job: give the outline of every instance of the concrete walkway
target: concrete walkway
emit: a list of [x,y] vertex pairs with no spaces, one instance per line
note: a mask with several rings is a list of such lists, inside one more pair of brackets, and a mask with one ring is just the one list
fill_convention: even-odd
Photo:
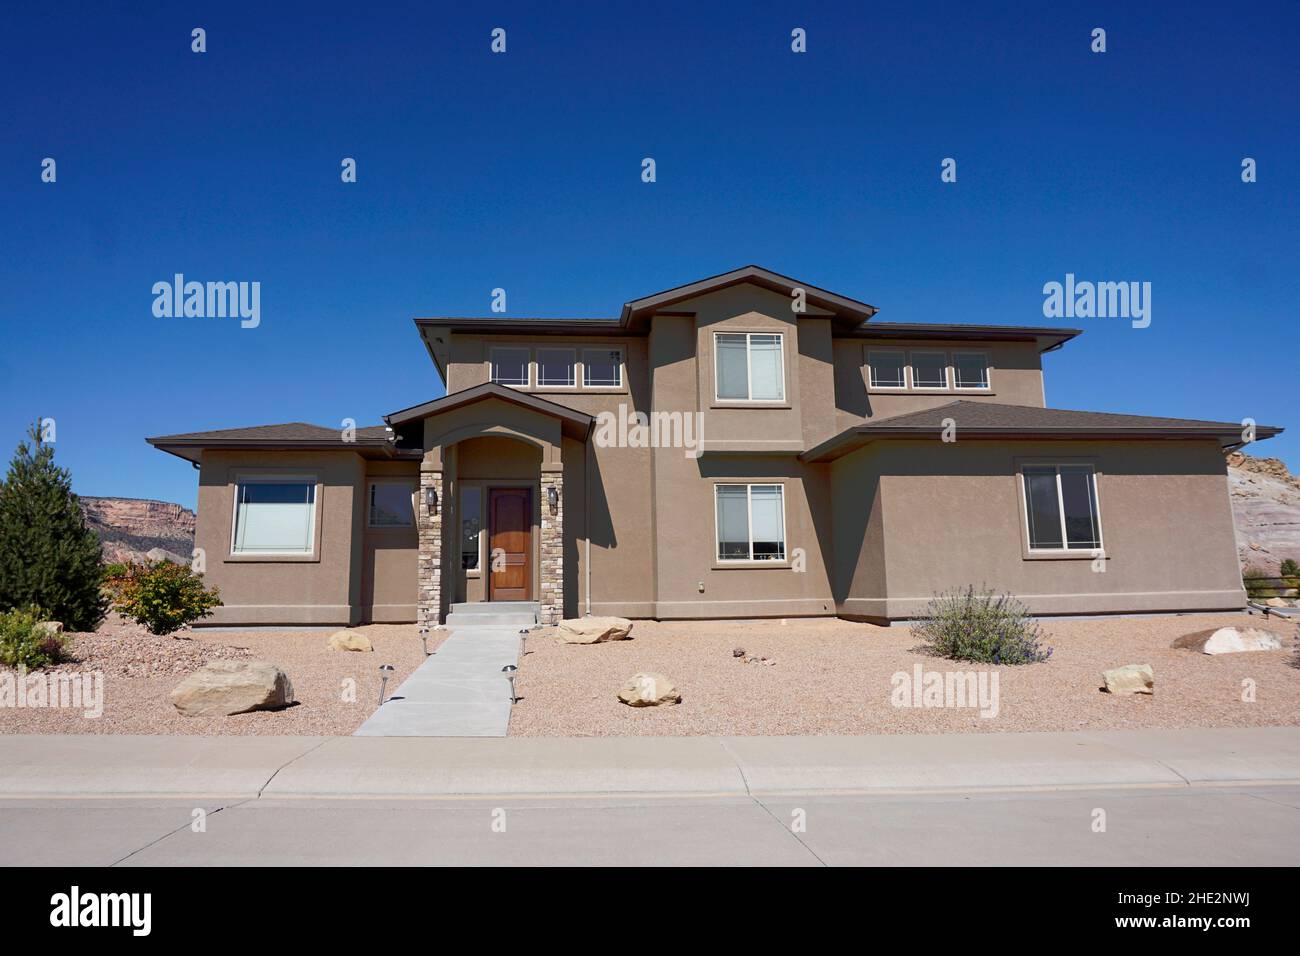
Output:
[[733,795],[853,792],[877,794],[1113,788],[1187,788],[1300,784],[1300,727],[1237,728],[1036,733],[807,737],[641,737],[637,738],[257,737],[78,735],[0,735],[0,797],[143,797],[147,796],[397,798],[479,795]]
[[520,623],[454,626],[435,654],[431,655],[353,735],[364,737],[506,737],[512,707],[510,684],[502,672],[503,666],[517,666]]

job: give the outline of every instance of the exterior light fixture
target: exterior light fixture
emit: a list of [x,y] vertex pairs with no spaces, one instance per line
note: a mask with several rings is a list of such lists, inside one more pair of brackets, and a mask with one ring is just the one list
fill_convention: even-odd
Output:
[[382,664],[379,668],[381,679],[381,686],[379,698],[379,705],[382,706],[385,700],[385,692],[387,683],[394,671],[394,667],[389,664]]
[[547,488],[547,494],[548,502],[552,510],[556,509],[558,505],[558,491],[553,485]]
[[423,625],[419,628],[419,632],[422,643],[423,650],[426,657],[431,656],[427,646],[429,628],[427,625]]
[[426,505],[428,510],[431,514],[438,514],[438,493],[434,488],[430,487],[426,489],[425,496]]
[[502,668],[502,672],[510,684],[511,692],[511,700],[512,704],[516,703],[519,699],[516,694],[515,683],[517,667],[513,665],[507,665]]
[[526,652],[526,641],[530,628],[524,628],[520,630],[520,658],[522,659]]

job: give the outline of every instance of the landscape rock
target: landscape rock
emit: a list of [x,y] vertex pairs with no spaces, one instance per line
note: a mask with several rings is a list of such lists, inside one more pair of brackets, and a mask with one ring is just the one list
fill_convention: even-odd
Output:
[[189,559],[166,549],[156,547],[146,552],[145,556],[150,562],[167,561],[174,564],[185,565],[189,564]]
[[1273,607],[1288,607],[1291,605],[1285,600],[1278,597],[1272,597],[1263,602],[1266,606]]
[[341,630],[331,635],[327,643],[328,648],[332,650],[360,652],[373,652],[373,645],[369,638],[364,635],[351,630]]
[[1104,690],[1112,694],[1154,694],[1154,675],[1152,666],[1148,664],[1132,664],[1103,671]]
[[628,639],[633,625],[630,620],[618,617],[586,617],[559,621],[558,627],[558,637],[561,642],[572,644],[592,644],[608,641]]
[[36,633],[42,636],[51,636],[63,633],[64,629],[64,625],[60,622],[56,621],[40,621],[35,626]]
[[661,674],[653,672],[639,672],[631,677],[618,692],[619,701],[634,707],[656,706],[669,703],[681,703],[681,694],[669,678]]
[[738,647],[734,648],[732,653],[734,658],[741,658],[745,657],[745,652],[743,648]]
[[259,660],[214,660],[188,676],[170,693],[170,701],[185,716],[226,716],[254,711],[281,708],[293,702],[293,687],[288,677],[276,664]]
[[1276,650],[1282,647],[1281,639],[1275,634],[1261,629],[1246,627],[1225,627],[1216,629],[1201,631],[1181,637],[1173,642],[1172,647],[1196,650],[1211,655],[1256,651]]

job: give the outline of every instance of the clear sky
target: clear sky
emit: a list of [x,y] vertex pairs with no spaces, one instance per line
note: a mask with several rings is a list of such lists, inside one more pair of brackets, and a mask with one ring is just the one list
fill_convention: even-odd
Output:
[[[411,324],[412,315],[489,315],[491,289],[506,288],[510,315],[614,316],[624,301],[753,262],[880,307],[879,320],[1081,325],[1087,333],[1044,361],[1051,406],[1280,424],[1292,430],[1254,450],[1300,463],[1300,337],[1297,333],[1300,3],[946,3],[218,4],[128,3],[10,7],[0,35],[0,451],[6,459],[29,420],[55,418],[58,461],[72,469],[77,492],[195,502],[197,476],[187,463],[146,446],[146,435],[287,421],[379,423],[381,414],[439,396],[443,388]],[[1042,286],[1069,273],[1088,280],[1151,282],[1151,327],[1136,330],[1125,318],[1044,319]],[[261,282],[261,325],[243,330],[236,319],[154,317],[152,285],[179,272],[194,280]],[[340,182],[342,158],[357,159],[357,183]],[[192,28],[207,29],[207,53],[191,53]],[[506,54],[490,52],[492,28],[506,29]],[[1242,158],[1256,159],[1258,182],[1241,182]],[[657,183],[641,182],[642,158],[656,159]],[[1093,27],[1105,28],[1107,53],[1091,53]],[[944,158],[957,160],[957,183],[940,182]],[[807,30],[807,53],[791,52],[793,28]],[[41,182],[43,158],[55,158],[57,182]]]

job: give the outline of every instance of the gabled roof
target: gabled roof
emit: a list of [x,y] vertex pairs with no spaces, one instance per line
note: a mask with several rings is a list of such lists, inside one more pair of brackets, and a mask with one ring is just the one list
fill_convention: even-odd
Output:
[[[1240,444],[1243,427],[1240,423],[1196,420],[1024,406],[965,400],[958,400],[946,404],[855,426],[801,454],[800,458],[807,461],[831,461],[876,440],[895,438],[939,437],[950,419],[955,424],[957,439],[1031,438],[1072,439],[1170,439],[1215,438],[1225,446]],[[1264,439],[1279,434],[1283,429],[1271,426],[1256,426],[1256,439]]]
[[333,428],[300,422],[285,423],[177,434],[147,438],[148,443],[161,450],[193,462],[198,462],[205,448],[253,448],[269,450],[352,450],[366,457],[409,457],[412,453],[395,447],[388,429],[382,425],[358,427],[352,441],[345,441],[341,428]]
[[474,403],[490,399],[499,399],[560,420],[564,435],[584,441],[595,423],[594,417],[563,405],[495,383],[489,382],[453,393],[440,398],[385,415],[384,420],[395,429],[409,423]]

